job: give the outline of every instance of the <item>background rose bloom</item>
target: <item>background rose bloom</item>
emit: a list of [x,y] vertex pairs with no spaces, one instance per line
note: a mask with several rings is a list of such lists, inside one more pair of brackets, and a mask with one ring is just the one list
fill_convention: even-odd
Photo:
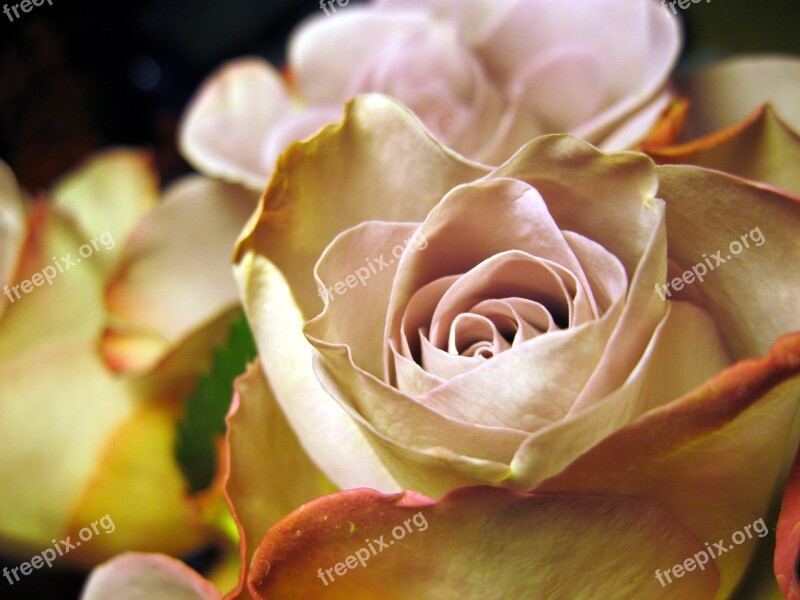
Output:
[[[366,7],[352,7],[331,17],[317,16],[299,27],[290,44],[286,80],[269,64],[257,59],[245,59],[225,65],[204,84],[186,114],[181,134],[181,149],[192,164],[202,172],[262,189],[271,175],[275,160],[290,142],[308,137],[323,125],[339,120],[342,102],[368,91],[390,95],[408,105],[431,131],[450,147],[475,160],[498,165],[532,137],[550,132],[571,132],[607,149],[630,148],[643,138],[670,98],[666,85],[681,45],[678,21],[655,1],[603,0],[599,2],[524,0],[449,2],[427,0],[408,3],[389,0]],[[598,21],[609,25],[598,29]]]
[[[25,560],[69,535],[77,542],[78,531],[107,514],[116,526],[57,559],[87,566],[130,548],[182,554],[221,536],[206,521],[202,503],[187,500],[184,479],[173,456],[176,422],[182,411],[182,400],[192,388],[199,373],[208,367],[212,347],[223,340],[238,300],[226,253],[215,244],[229,248],[252,207],[250,201],[217,203],[211,194],[198,201],[194,195],[219,185],[192,177],[175,184],[160,198],[157,177],[148,154],[117,149],[96,156],[58,182],[48,194],[32,201],[18,188],[12,172],[0,164],[0,288],[0,438],[4,440],[0,461],[4,489],[0,499],[0,538],[3,554]],[[202,281],[213,285],[215,293],[200,293],[176,272],[196,261],[203,265]],[[203,248],[194,246],[195,236],[212,228],[216,237]],[[161,329],[159,318],[172,310],[181,314]],[[98,347],[105,331],[107,356]],[[135,371],[137,376],[120,376],[114,372]],[[196,303],[180,302],[194,296]]]

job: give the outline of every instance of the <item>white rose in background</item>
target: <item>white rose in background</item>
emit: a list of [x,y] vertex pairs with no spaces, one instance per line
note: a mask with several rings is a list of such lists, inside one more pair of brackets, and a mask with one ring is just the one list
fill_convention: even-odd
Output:
[[327,18],[321,13],[302,24],[291,38],[284,78],[271,64],[256,58],[239,59],[222,67],[200,89],[185,115],[179,143],[189,162],[201,172],[262,190],[271,175],[277,158],[290,143],[309,137],[325,124],[340,120],[342,104],[355,95],[380,92],[398,99],[412,109],[434,135],[451,148],[472,159],[498,165],[532,137],[551,132],[571,132],[606,150],[628,149],[642,140],[671,98],[667,83],[682,43],[678,21],[654,0],[551,1],[547,0],[458,1],[420,0],[409,2],[386,0],[362,7],[351,6]]

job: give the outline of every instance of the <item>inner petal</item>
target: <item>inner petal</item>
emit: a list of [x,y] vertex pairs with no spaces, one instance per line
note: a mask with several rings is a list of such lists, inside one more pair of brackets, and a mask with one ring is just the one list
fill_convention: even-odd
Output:
[[489,358],[511,347],[511,345],[490,319],[480,315],[469,313],[464,313],[457,316],[452,325],[448,345],[448,351],[452,354],[460,354],[466,356],[478,356],[484,358]]
[[[438,304],[431,320],[430,340],[436,347],[445,348],[453,321],[461,313],[469,312],[473,306],[487,299],[524,298],[538,302],[544,306],[560,328],[567,328],[575,319],[575,301],[577,297],[578,283],[563,267],[520,251],[509,251],[491,257],[461,277],[447,290]],[[586,313],[585,305],[580,313]]]

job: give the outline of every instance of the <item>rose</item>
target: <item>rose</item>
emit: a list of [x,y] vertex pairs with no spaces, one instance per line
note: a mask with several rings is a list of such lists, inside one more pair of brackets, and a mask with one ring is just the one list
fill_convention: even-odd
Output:
[[[770,302],[753,291],[753,282],[766,277],[773,292],[791,299],[782,260],[795,250],[790,241],[798,216],[796,203],[784,195],[714,172],[688,167],[654,168],[643,156],[603,155],[572,138],[541,138],[491,174],[451,155],[413,128],[409,117],[374,98],[354,105],[343,125],[287,152],[239,251],[240,280],[270,386],[310,455],[340,487],[410,488],[437,496],[456,486],[487,482],[526,490],[618,492],[665,507],[702,540],[719,539],[763,515],[798,435],[790,429],[798,397],[773,391],[778,381],[796,381],[796,361],[782,362],[794,337],[768,355],[772,342],[798,328],[796,311],[774,311]],[[337,236],[323,254],[316,271],[323,288],[415,232],[429,243],[422,253],[410,246],[399,262],[332,302],[305,326],[316,352],[317,373],[343,413],[299,374],[304,348],[292,328],[318,312],[307,270],[327,239]],[[664,303],[653,288],[666,280],[668,256],[672,262],[669,280],[758,226],[768,242]],[[478,304],[490,323],[469,315],[463,319],[473,355],[482,348],[496,355],[488,359],[456,360],[435,350],[453,335],[458,347],[456,317]],[[561,331],[535,334],[553,328],[546,311],[525,304],[526,316],[508,318],[512,307],[486,304],[514,296],[544,303]],[[722,591],[733,587],[750,553],[719,558]],[[736,441],[738,458],[759,456],[757,472],[734,465],[725,441],[728,430]],[[749,415],[762,409],[783,416],[778,429],[755,427]],[[332,157],[348,155],[360,169],[337,172]],[[689,459],[675,451],[692,440],[706,457]],[[704,209],[703,197],[737,206],[737,212]],[[399,164],[387,157],[393,147],[418,149]],[[689,494],[691,474],[704,471],[702,491]],[[411,337],[422,327],[430,341],[427,360],[421,360],[423,339]],[[659,475],[653,478],[654,463],[638,459],[644,454],[662,457]],[[534,342],[514,343],[515,332],[527,329]],[[595,310],[585,305],[590,292],[601,298]],[[707,223],[723,218],[727,226],[709,231]],[[725,516],[709,514],[721,503],[730,507]],[[755,392],[755,377],[773,392]],[[757,363],[727,364],[768,354]],[[500,317],[517,324],[499,331]],[[665,223],[659,196],[670,206]],[[587,476],[599,468],[606,482]],[[669,486],[690,495],[676,499]],[[520,285],[520,280],[537,282],[538,288]],[[489,332],[475,335],[475,322]],[[753,480],[768,482],[756,492]]]
[[[87,566],[130,548],[183,554],[219,536],[205,521],[203,505],[186,497],[184,480],[173,458],[177,407],[209,362],[212,346],[224,340],[237,294],[227,258],[235,237],[253,206],[248,198],[217,198],[214,192],[231,186],[191,177],[170,187],[160,199],[151,157],[138,151],[116,150],[94,156],[33,203],[20,188],[10,170],[0,162],[0,402],[0,467],[4,488],[0,501],[0,532],[3,554],[25,560],[53,545],[52,539],[79,541],[79,531],[107,513],[115,526],[113,534],[97,536],[57,560]],[[194,245],[198,235],[212,227],[216,236],[201,247]],[[204,283],[213,284],[213,294],[190,278],[202,266]],[[208,507],[218,503],[219,489],[205,499]],[[106,354],[97,351],[101,337]]]
[[[797,309],[776,310],[772,298],[796,304],[797,272],[785,267],[797,259],[793,232],[800,223],[797,201],[770,187],[696,167],[656,167],[638,153],[602,154],[572,137],[552,136],[535,140],[505,165],[490,173],[448,152],[424,134],[410,115],[380,98],[362,98],[349,107],[345,122],[288,151],[237,251],[240,283],[261,353],[264,376],[254,367],[238,383],[228,439],[231,457],[228,493],[242,532],[245,563],[254,565],[247,582],[252,597],[357,597],[390,593],[408,598],[491,597],[501,590],[522,597],[544,597],[556,586],[566,597],[729,598],[759,541],[754,537],[708,561],[707,547],[726,540],[766,515],[799,441],[795,424],[800,396],[800,336],[788,333],[798,330]],[[487,247],[517,261],[518,251],[506,252],[512,235],[521,246],[537,241],[517,232],[524,226],[532,230],[557,223],[536,253],[547,257],[550,279],[568,281],[567,267],[574,273],[574,311],[555,323],[576,325],[580,284],[594,292],[603,312],[575,327],[539,334],[533,341],[577,335],[621,310],[613,331],[623,333],[629,349],[601,356],[617,359],[603,375],[608,388],[624,377],[621,386],[549,427],[559,435],[530,437],[495,484],[531,489],[530,494],[479,486],[456,489],[437,501],[412,492],[394,496],[357,488],[308,502],[326,490],[316,469],[299,460],[300,445],[341,488],[371,487],[388,491],[406,485],[434,493],[499,472],[477,453],[494,449],[482,439],[525,427],[524,418],[504,429],[476,423],[478,418],[504,418],[508,405],[447,421],[418,401],[416,421],[397,417],[393,403],[406,401],[376,359],[394,332],[392,302],[403,291],[410,297],[442,269],[471,259]],[[197,598],[216,597],[193,573],[161,558],[132,556],[119,559],[94,573],[85,599],[99,598],[117,587],[159,581],[192,589]],[[303,321],[319,313],[319,301],[309,274],[317,255],[320,285],[384,255],[399,233],[424,235],[426,244],[408,245],[403,258],[331,302],[305,328],[317,349],[317,368],[333,398],[320,389],[310,368],[311,347],[298,332]],[[647,280],[681,272],[707,250],[722,246],[757,222],[767,241],[702,282],[663,301]],[[506,386],[535,383],[522,369],[501,380],[491,364],[519,351],[527,342],[506,348],[466,375],[478,374],[458,409],[495,391],[500,402]],[[363,569],[346,566],[344,560],[381,535],[397,542]],[[449,284],[499,282],[508,273],[493,253],[483,264],[489,274]],[[290,492],[305,505],[272,526],[283,504],[282,478],[291,478]],[[421,511],[431,530],[397,539],[394,529]],[[574,263],[554,262],[560,235],[577,249]],[[637,365],[628,369],[624,361],[639,335],[647,336]],[[708,376],[710,360],[726,363],[720,345],[737,363]],[[317,570],[340,563],[334,582],[324,585]],[[346,155],[360,168],[343,171],[337,158]],[[564,377],[556,381],[566,397],[576,383]],[[399,162],[390,160],[398,148],[414,148]],[[462,425],[462,437],[447,436],[452,422]],[[553,308],[564,292],[560,294],[540,295]],[[749,581],[771,585],[760,570]],[[530,206],[548,209],[525,221]],[[522,224],[507,223],[510,205]],[[498,210],[487,219],[484,207],[489,201]],[[658,582],[668,568],[672,573],[668,586]],[[636,394],[623,394],[632,381],[640,387]],[[581,418],[601,430],[599,441]],[[646,321],[651,312],[660,319],[655,328]],[[512,277],[504,284],[531,288]],[[624,273],[630,283],[617,294]],[[678,576],[672,565],[689,564]]]
[[[405,103],[448,146],[476,160],[498,165],[532,137],[549,132],[571,132],[607,149],[634,147],[645,135],[671,96],[664,88],[681,46],[678,22],[655,1],[605,0],[599,2],[522,0],[451,2],[425,0],[411,3],[386,1],[365,7],[350,7],[329,18],[320,15],[304,23],[295,33],[289,47],[287,82],[267,63],[254,59],[238,60],[223,67],[203,85],[185,115],[180,137],[183,154],[200,171],[262,190],[272,172],[275,160],[290,142],[308,137],[323,125],[339,120],[342,103],[355,95],[372,92],[390,95]],[[597,22],[609,24],[598,31]]]

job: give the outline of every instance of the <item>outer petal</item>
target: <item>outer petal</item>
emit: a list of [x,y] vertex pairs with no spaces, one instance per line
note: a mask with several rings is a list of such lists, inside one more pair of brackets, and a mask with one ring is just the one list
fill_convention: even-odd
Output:
[[774,185],[800,197],[800,172],[797,167],[800,162],[800,135],[785,124],[770,106],[764,106],[741,122],[729,128],[685,144],[663,147],[648,147],[644,149],[660,164],[686,164],[718,170],[750,180]]
[[237,236],[255,206],[255,195],[243,188],[199,177],[188,177],[168,190],[162,202],[138,226],[124,252],[121,263],[107,287],[106,300],[112,323],[104,338],[103,349],[109,364],[116,370],[141,371],[150,368],[175,345],[191,333],[237,304],[238,296],[230,265],[230,255]]
[[92,573],[82,593],[81,600],[144,600],[219,600],[222,596],[214,586],[181,562],[167,556],[151,554],[128,553],[120,556],[100,566]]
[[420,9],[429,11],[438,17],[447,20],[456,24],[461,36],[468,45],[472,46],[479,43],[505,13],[513,7],[513,1],[507,0],[463,0],[459,2],[453,2],[449,0],[375,0],[372,5],[377,5],[380,9],[399,10]]
[[780,588],[787,599],[792,600],[800,600],[800,579],[798,575],[798,565],[800,561],[800,453],[797,454],[788,483],[785,490],[777,530],[777,547],[775,552],[774,569]]
[[[3,482],[3,492],[0,496],[0,532],[6,544],[19,547],[20,552],[48,546],[51,539],[66,531],[70,511],[75,505],[92,477],[96,457],[102,452],[111,430],[122,425],[132,412],[135,398],[130,388],[114,378],[105,370],[90,341],[80,342],[55,342],[35,352],[26,352],[12,360],[5,360],[0,365],[0,439],[4,440],[4,448],[0,455],[0,478]],[[92,516],[88,523],[103,516],[110,508]]]
[[249,224],[238,247],[236,260],[240,262],[245,253],[251,250],[266,257],[278,267],[289,281],[296,300],[307,319],[318,313],[319,301],[312,274],[313,266],[326,247],[338,233],[361,222],[372,219],[419,222],[447,191],[459,184],[485,174],[487,170],[452,153],[428,135],[414,115],[393,100],[379,96],[365,96],[348,103],[342,123],[326,127],[311,140],[291,145],[279,160],[276,173],[261,200],[256,217]]
[[334,487],[308,457],[294,434],[262,373],[260,365],[256,361],[235,383],[236,394],[228,416],[228,430],[229,460],[226,493],[232,510],[239,526],[241,539],[241,563],[248,566],[258,545],[270,527],[281,518],[305,502],[336,491]]
[[[698,264],[711,265],[706,279],[671,295],[673,299],[690,298],[705,307],[715,317],[726,344],[735,358],[758,356],[767,352],[770,344],[781,335],[800,330],[800,272],[800,246],[797,242],[797,233],[800,229],[800,201],[781,194],[773,188],[761,186],[721,173],[689,166],[665,166],[659,168],[661,186],[659,194],[667,201],[667,226],[669,257],[675,263],[674,276]],[[718,250],[721,259],[732,264],[717,265],[712,256]],[[742,236],[748,236],[749,249],[743,247]],[[741,248],[737,257],[735,248],[734,242]]]
[[296,304],[286,280],[278,269],[264,257],[248,252],[235,269],[244,299],[247,315],[256,339],[262,366],[270,387],[303,447],[313,461],[341,488],[369,485],[383,490],[394,491],[399,489],[355,423],[323,389],[312,370],[312,348],[303,335],[302,328],[305,319]]
[[671,302],[666,317],[656,330],[639,363],[624,384],[600,401],[565,420],[557,422],[529,437],[519,450],[513,461],[511,485],[516,485],[522,489],[530,489],[538,482],[557,473],[605,438],[652,409],[665,405],[702,384],[730,364],[713,321],[705,312],[687,303]]
[[264,152],[265,143],[269,133],[290,110],[290,98],[280,74],[266,61],[249,58],[230,62],[209,77],[191,101],[180,127],[179,142],[182,153],[193,166],[203,173],[245,185],[258,192],[264,188],[272,172],[276,156]]
[[[762,517],[767,521],[770,502],[781,488],[800,437],[800,333],[778,340],[767,357],[741,362],[724,371],[701,387],[678,400],[648,413],[604,440],[557,475],[535,488],[535,492],[629,495],[657,504],[675,515],[703,541],[730,540],[733,533]],[[715,599],[727,598],[740,579],[759,539],[755,537],[715,560],[723,577]]]
[[115,263],[122,251],[123,244],[138,221],[154,207],[158,199],[158,177],[153,167],[151,156],[144,152],[125,150],[111,150],[95,156],[60,181],[52,190],[53,204],[72,216],[87,241],[106,232],[110,233],[115,245],[104,250],[102,254],[104,264],[110,266]]
[[587,600],[617,598],[682,599],[705,600],[713,597],[719,575],[711,568],[691,580],[676,580],[670,585],[662,586],[654,576],[657,568],[680,562],[702,548],[702,544],[670,515],[658,507],[615,495],[607,497],[520,494],[498,488],[480,487],[458,489],[437,502],[412,492],[387,497],[370,490],[351,490],[312,502],[282,520],[268,532],[255,557],[249,583],[256,597],[273,600],[350,599],[439,600],[446,597],[480,600],[507,598],[579,598]]
[[348,97],[353,80],[386,44],[392,37],[419,32],[431,27],[429,17],[420,12],[383,13],[370,8],[353,7],[339,17],[331,19],[318,15],[301,25],[293,36],[289,51],[289,61],[304,98],[312,102],[335,102]]
[[[23,196],[12,171],[4,162],[0,161],[0,287],[10,283],[16,266],[24,237],[25,228]],[[4,295],[0,299],[0,315],[1,317],[8,303],[8,298]]]
[[[59,212],[50,209],[43,199],[36,203],[27,221],[27,229],[24,243],[8,294],[15,301],[8,306],[0,324],[0,360],[21,355],[30,349],[44,343],[57,343],[62,340],[87,339],[96,335],[102,326],[104,318],[102,301],[103,269],[101,256],[95,255],[78,264],[77,249],[87,241],[70,220]],[[28,294],[22,286],[24,281],[31,281],[38,272],[40,287],[28,283]],[[42,275],[44,268],[51,276],[49,285]]]
[[800,104],[797,99],[797,90],[800,85],[800,59],[793,56],[768,55],[764,56],[739,56],[723,61],[716,62],[710,67],[693,74],[680,83],[681,90],[692,102],[686,133],[695,137],[713,132],[739,122],[759,106],[765,103],[771,103],[794,130],[800,130]]
[[[599,81],[605,88],[592,87],[591,92],[586,92],[587,80],[581,77],[572,78],[575,68],[543,70],[539,79],[536,94],[543,96],[553,95],[544,114],[564,114],[565,109],[584,105],[587,97],[600,96],[601,111],[586,116],[591,118],[574,130],[575,134],[595,143],[602,141],[624,118],[645,105],[659,93],[666,83],[681,47],[681,35],[678,21],[655,2],[629,2],[617,0],[605,0],[589,4],[578,0],[554,3],[541,1],[516,1],[480,46],[479,51],[489,70],[509,88],[528,67],[531,60],[562,60],[555,55],[587,58],[593,66],[587,72],[588,76],[601,70]],[[598,20],[616,23],[614,28],[597,28]],[[580,69],[580,61],[576,65],[569,61],[562,63]],[[627,35],[618,35],[623,29]]]
[[88,464],[95,464],[91,477],[71,513],[66,533],[77,541],[81,529],[107,514],[113,521],[114,529],[103,530],[83,544],[71,559],[76,563],[91,565],[125,550],[159,551],[177,555],[192,550],[211,537],[210,529],[202,527],[200,511],[194,512],[185,493],[185,480],[173,458],[175,439],[175,415],[156,408],[145,407],[134,410],[122,425],[108,435],[103,451]]

